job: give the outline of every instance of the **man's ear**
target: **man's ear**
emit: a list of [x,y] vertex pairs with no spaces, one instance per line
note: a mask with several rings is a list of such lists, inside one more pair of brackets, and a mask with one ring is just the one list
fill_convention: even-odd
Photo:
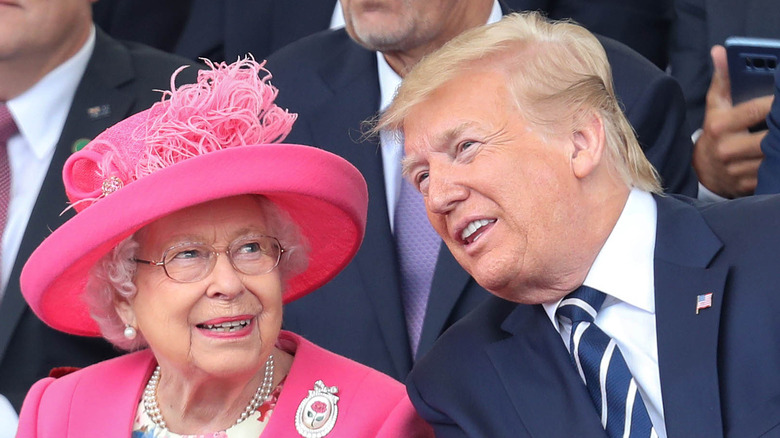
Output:
[[591,174],[599,165],[605,152],[606,142],[603,121],[600,115],[594,112],[591,112],[582,118],[581,122],[577,128],[571,135],[571,141],[573,146],[571,160],[572,170],[577,178],[584,178]]

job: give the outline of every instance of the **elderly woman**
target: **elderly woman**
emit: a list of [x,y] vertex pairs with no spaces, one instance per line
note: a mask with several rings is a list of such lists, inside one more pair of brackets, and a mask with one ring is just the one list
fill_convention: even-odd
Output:
[[273,144],[284,139],[296,117],[272,104],[276,94],[262,65],[246,59],[231,65],[219,64],[199,73],[199,82],[167,92],[163,101],[107,130],[68,160],[63,173],[68,195],[78,213],[54,233],[31,256],[22,275],[22,290],[33,311],[46,323],[69,334],[103,337],[131,353],[60,377],[42,379],[29,391],[20,416],[19,437],[185,437],[407,437],[431,435],[429,427],[416,416],[401,384],[376,371],[314,346],[299,336],[281,330],[283,304],[307,294],[337,274],[355,254],[364,234],[367,203],[366,185],[358,171],[341,158],[313,147]]

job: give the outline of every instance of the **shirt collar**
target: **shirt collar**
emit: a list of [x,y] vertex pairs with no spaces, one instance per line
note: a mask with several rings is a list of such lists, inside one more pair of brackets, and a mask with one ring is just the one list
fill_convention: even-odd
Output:
[[[655,312],[654,289],[654,253],[657,219],[657,207],[655,201],[650,193],[632,188],[620,217],[592,265],[583,284],[603,292],[608,295],[605,305],[621,301],[651,313]],[[558,327],[555,312],[560,300],[552,303],[544,303],[543,307],[557,329]]]
[[7,102],[8,108],[13,115],[20,133],[24,138],[34,154],[39,158],[46,156],[56,145],[69,112],[74,95],[84,73],[95,46],[96,32],[93,25],[88,39],[78,52],[66,61],[47,74],[33,86],[22,94]]
[[389,106],[393,99],[396,91],[402,80],[402,78],[390,67],[381,51],[376,53],[378,65],[378,75],[380,87],[380,111],[384,111]]

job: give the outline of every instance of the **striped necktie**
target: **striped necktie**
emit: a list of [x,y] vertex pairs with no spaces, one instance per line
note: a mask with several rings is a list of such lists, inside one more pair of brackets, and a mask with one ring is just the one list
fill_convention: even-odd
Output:
[[601,418],[601,422],[609,437],[656,437],[641,395],[622,355],[614,340],[607,335],[593,322],[605,299],[605,294],[595,289],[586,286],[582,286],[561,300],[556,313],[557,317],[568,319],[572,324],[570,340],[570,355],[574,365],[586,385],[592,400]]

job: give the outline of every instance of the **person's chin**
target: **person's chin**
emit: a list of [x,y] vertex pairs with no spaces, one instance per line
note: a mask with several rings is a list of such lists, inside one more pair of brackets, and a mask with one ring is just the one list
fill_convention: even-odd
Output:
[[485,254],[473,261],[472,265],[467,270],[477,283],[494,295],[511,301],[518,302],[517,276],[520,275],[516,270],[516,262],[510,260],[498,258],[494,252]]

